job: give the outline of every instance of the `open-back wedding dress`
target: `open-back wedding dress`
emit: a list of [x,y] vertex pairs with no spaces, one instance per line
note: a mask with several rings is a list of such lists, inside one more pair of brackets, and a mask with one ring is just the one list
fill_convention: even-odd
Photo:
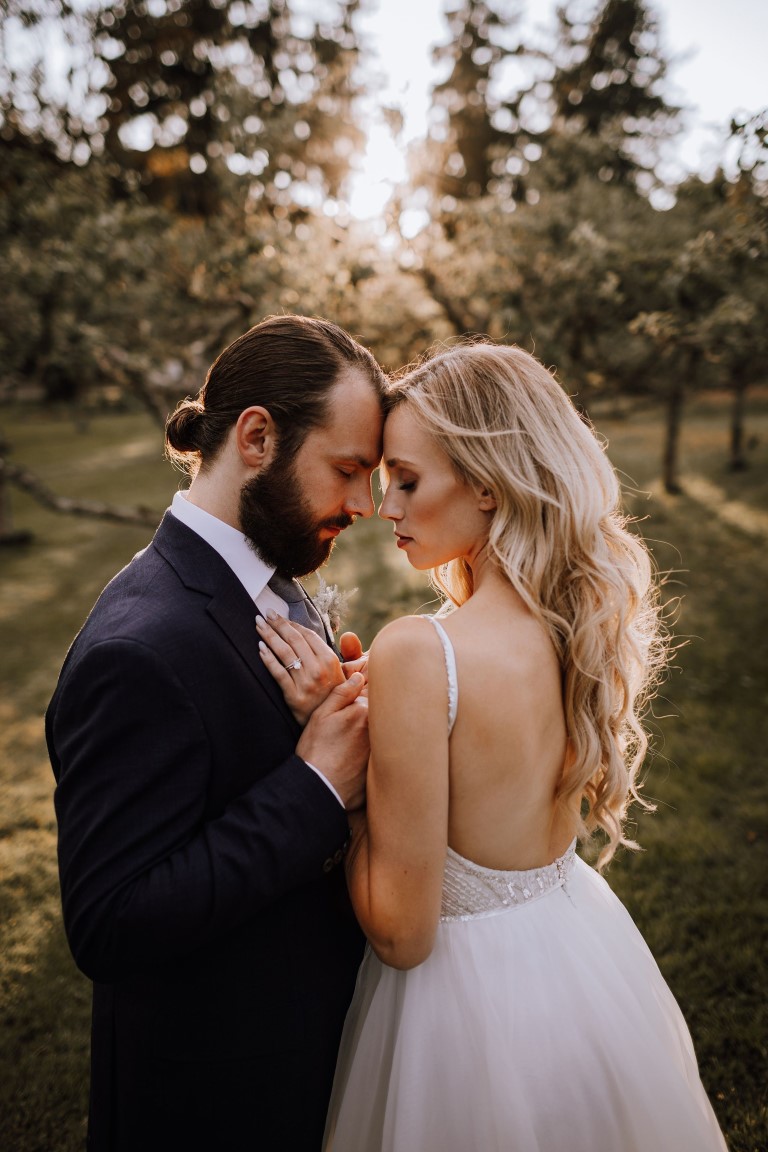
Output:
[[[548,866],[519,873],[483,868],[447,849],[441,915],[434,948],[427,961],[406,972],[386,966],[368,949],[344,1029],[326,1130],[325,1152],[724,1152],[726,1146],[700,1080],[690,1035],[680,1011],[638,929],[605,881],[575,854],[575,845]],[[434,619],[444,647],[449,680],[450,726],[455,718],[458,696],[455,659],[449,638]]]

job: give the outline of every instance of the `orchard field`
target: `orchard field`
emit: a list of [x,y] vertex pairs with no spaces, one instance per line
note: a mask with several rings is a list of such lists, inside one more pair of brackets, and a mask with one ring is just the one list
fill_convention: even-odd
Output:
[[[658,480],[661,415],[655,412],[623,419],[608,415],[595,421],[626,484],[627,500],[666,577],[665,596],[680,597],[674,628],[680,644],[670,676],[654,705],[655,754],[647,763],[645,793],[659,805],[656,814],[638,817],[642,853],[619,855],[607,875],[645,935],[689,1021],[706,1086],[733,1152],[756,1152],[767,1147],[768,1007],[765,996],[768,937],[768,654],[765,641],[768,630],[768,399],[755,400],[750,417],[750,468],[734,475],[724,469],[727,418],[724,403],[714,396],[689,412],[681,446],[682,494],[665,495]],[[29,544],[0,549],[0,1066],[0,1147],[6,1152],[74,1152],[84,1146],[90,985],[75,969],[64,939],[59,910],[52,781],[44,744],[42,716],[68,645],[105,581],[151,538],[151,530],[50,513],[21,493],[13,493],[14,526],[32,532]],[[181,479],[162,458],[161,436],[141,412],[97,416],[81,431],[37,409],[10,408],[3,413],[3,432],[17,455],[59,494],[149,506],[161,513]],[[426,609],[434,594],[390,543],[390,526],[372,519],[342,536],[324,576],[345,589],[356,588],[344,627],[354,628],[368,645],[379,626],[400,613]]]

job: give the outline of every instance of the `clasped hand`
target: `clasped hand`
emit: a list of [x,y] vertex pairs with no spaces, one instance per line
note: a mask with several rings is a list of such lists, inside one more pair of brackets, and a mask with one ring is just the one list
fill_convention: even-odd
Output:
[[326,700],[333,688],[345,682],[356,672],[366,675],[367,659],[359,639],[354,633],[344,633],[340,639],[340,649],[345,663],[340,662],[333,650],[314,631],[271,612],[266,620],[262,615],[256,618],[260,655],[266,667],[283,692],[286,703],[299,724],[305,726],[315,709]]

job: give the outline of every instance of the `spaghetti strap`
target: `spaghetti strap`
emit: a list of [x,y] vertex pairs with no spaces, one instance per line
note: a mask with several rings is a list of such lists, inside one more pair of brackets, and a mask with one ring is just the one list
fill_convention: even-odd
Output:
[[452,643],[441,624],[432,616],[425,617],[435,627],[443,646],[448,683],[448,733],[450,737],[455,722],[458,703],[458,685],[455,655]]

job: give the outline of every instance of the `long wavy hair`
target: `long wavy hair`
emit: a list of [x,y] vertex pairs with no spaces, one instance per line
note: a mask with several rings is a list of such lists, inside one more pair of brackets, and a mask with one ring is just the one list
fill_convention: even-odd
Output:
[[[639,774],[649,742],[643,719],[654,686],[666,662],[667,646],[652,563],[643,542],[627,529],[618,480],[599,439],[550,372],[530,354],[517,347],[477,342],[452,346],[391,381],[384,406],[389,410],[403,403],[449,457],[458,476],[493,492],[497,507],[490,526],[488,553],[547,631],[560,660],[569,750],[556,801],[579,813],[578,837],[588,841],[599,827],[607,836],[596,863],[603,869],[619,846],[638,847],[625,833],[626,811],[633,800],[652,808],[639,794]],[[458,607],[473,594],[473,573],[465,559],[455,559],[430,574],[438,590]]]

